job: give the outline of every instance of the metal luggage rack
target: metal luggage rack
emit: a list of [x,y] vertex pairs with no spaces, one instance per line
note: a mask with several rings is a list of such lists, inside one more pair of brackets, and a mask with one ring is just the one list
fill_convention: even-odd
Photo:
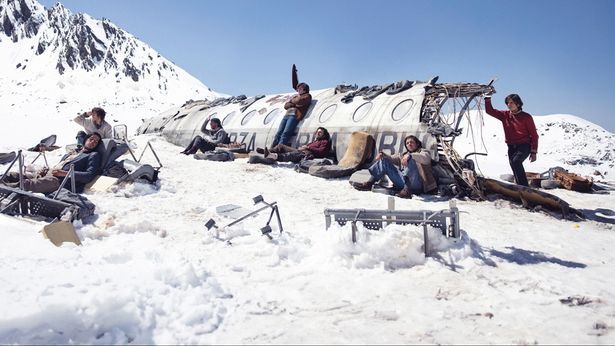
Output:
[[361,221],[366,228],[374,230],[380,229],[392,223],[403,225],[411,224],[423,226],[424,244],[425,257],[428,257],[428,238],[427,225],[440,229],[443,235],[450,238],[460,238],[459,217],[459,211],[454,200],[449,201],[449,209],[439,210],[440,211],[422,210],[409,211],[405,210],[394,210],[394,197],[389,197],[388,202],[389,204],[388,209],[382,210],[354,209],[334,209],[326,208],[324,211],[326,222],[326,229],[330,228],[332,216],[334,221],[343,226],[348,222],[352,223],[352,241],[356,244],[356,235],[357,231],[356,222]]
[[53,193],[53,197],[40,196],[31,192],[25,191],[23,186],[24,174],[24,158],[21,150],[19,150],[17,155],[0,178],[0,183],[8,173],[14,164],[18,162],[19,174],[19,188],[14,188],[0,184],[0,209],[0,213],[11,215],[20,215],[33,217],[40,216],[45,218],[62,219],[72,222],[75,218],[79,218],[79,206],[62,201],[56,199],[62,190],[70,177],[71,181],[71,192],[75,193],[75,187],[74,166],[72,163],[68,172],[62,181],[58,189]]

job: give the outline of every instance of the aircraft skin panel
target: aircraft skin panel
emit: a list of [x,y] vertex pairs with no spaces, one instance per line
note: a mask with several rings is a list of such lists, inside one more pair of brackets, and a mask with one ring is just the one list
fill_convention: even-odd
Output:
[[[403,139],[410,134],[416,135],[423,141],[426,149],[432,150],[432,158],[437,158],[435,138],[427,133],[427,125],[420,122],[422,105],[425,94],[425,84],[418,84],[406,90],[393,95],[383,93],[370,100],[366,100],[361,96],[355,96],[351,102],[345,103],[341,101],[348,93],[335,93],[335,89],[331,88],[312,91],[313,100],[306,116],[298,125],[296,134],[291,144],[296,147],[311,142],[316,129],[321,126],[327,128],[331,134],[336,154],[340,158],[345,152],[350,135],[355,131],[364,131],[373,135],[376,141],[376,152],[381,150],[391,155],[404,150]],[[140,133],[161,132],[168,141],[180,146],[186,146],[195,135],[202,134],[201,129],[206,120],[213,116],[221,120],[232,141],[246,144],[248,150],[254,150],[258,147],[270,146],[285,112],[283,105],[294,93],[268,95],[255,101],[242,111],[243,104],[239,103],[208,107],[208,101],[197,101],[181,107],[169,109],[157,117],[145,120],[143,125],[139,129]],[[271,115],[276,115],[272,121]]]
[[[306,144],[313,140],[313,134],[319,126],[327,128],[333,137],[335,151],[340,158],[344,153],[351,133],[355,131],[364,131],[372,134],[376,140],[376,151],[382,150],[390,154],[396,153],[403,149],[403,138],[408,134],[418,134],[422,140],[428,140],[425,130],[426,126],[420,123],[420,111],[425,88],[416,86],[395,95],[382,94],[371,100],[365,100],[359,95],[347,104],[340,101],[347,93],[334,94],[335,88],[312,91],[313,101],[307,115],[297,126],[297,133],[293,140],[293,147]],[[170,142],[180,146],[186,146],[195,135],[202,135],[201,127],[211,116],[220,118],[232,141],[246,144],[249,150],[270,145],[285,113],[283,106],[293,93],[268,95],[254,102],[242,112],[240,103],[206,108],[207,102],[198,101],[185,106],[169,110],[157,117],[146,120],[140,129],[140,133],[160,132],[160,128],[164,126],[162,134]],[[413,105],[407,108],[406,115],[397,120],[391,116],[396,107],[404,101]],[[265,125],[265,118],[278,108],[277,116]],[[249,114],[251,118],[245,122],[243,118]]]

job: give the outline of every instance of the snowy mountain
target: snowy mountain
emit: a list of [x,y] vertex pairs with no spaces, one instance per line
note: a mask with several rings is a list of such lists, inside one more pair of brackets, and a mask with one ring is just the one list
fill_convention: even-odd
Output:
[[86,14],[71,12],[59,3],[47,9],[34,0],[0,0],[0,63],[4,66],[0,81],[4,87],[0,92],[0,109],[10,114],[17,110],[29,115],[44,112],[47,116],[57,114],[72,114],[97,106],[105,107],[113,117],[130,109],[142,109],[141,117],[155,114],[173,105],[182,103],[189,99],[211,99],[219,95],[162,56],[149,46],[115,25],[107,19],[97,20]]

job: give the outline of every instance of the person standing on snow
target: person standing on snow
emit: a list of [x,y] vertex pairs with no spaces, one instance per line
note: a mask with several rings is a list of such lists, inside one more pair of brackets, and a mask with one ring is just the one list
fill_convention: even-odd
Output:
[[505,135],[505,141],[508,146],[508,152],[509,162],[512,169],[515,181],[519,185],[528,186],[528,182],[524,168],[522,163],[529,157],[531,162],[536,161],[538,145],[538,134],[532,116],[522,110],[523,103],[519,95],[515,94],[509,94],[505,99],[508,110],[504,111],[494,109],[491,102],[491,95],[485,95],[485,105],[486,113],[494,117],[502,122]]

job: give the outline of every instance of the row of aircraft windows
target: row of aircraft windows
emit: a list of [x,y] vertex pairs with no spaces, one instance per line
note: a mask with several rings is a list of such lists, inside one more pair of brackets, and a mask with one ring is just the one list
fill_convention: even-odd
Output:
[[[408,99],[399,103],[393,110],[390,117],[395,121],[400,121],[409,115],[414,103],[413,99]],[[359,122],[366,118],[373,106],[373,102],[365,102],[358,107],[353,114],[352,118],[354,122]],[[324,123],[331,119],[336,111],[338,106],[337,104],[333,104],[324,109],[319,116],[319,122]],[[263,120],[263,124],[267,125],[284,112],[281,108],[276,108],[267,114]],[[257,114],[257,110],[252,110],[243,117],[241,121],[241,125],[245,125]],[[223,125],[227,125],[236,115],[238,111],[233,111],[225,116],[225,117],[222,121]],[[210,117],[215,117],[217,113],[213,113]]]

